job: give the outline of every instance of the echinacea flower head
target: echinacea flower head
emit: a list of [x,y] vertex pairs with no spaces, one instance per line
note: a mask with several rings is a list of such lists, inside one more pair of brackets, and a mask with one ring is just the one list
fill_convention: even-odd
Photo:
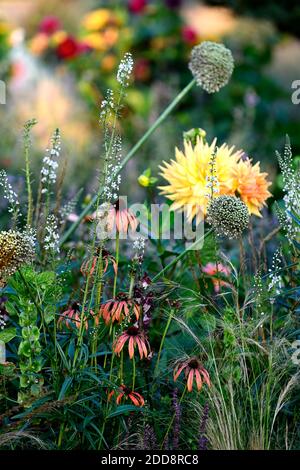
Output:
[[205,215],[209,201],[207,196],[208,192],[208,183],[207,179],[210,172],[210,163],[214,157],[215,170],[218,183],[218,195],[234,195],[234,185],[233,170],[243,153],[243,150],[236,150],[224,143],[221,147],[217,147],[215,138],[210,145],[201,138],[198,136],[194,147],[190,141],[185,140],[184,145],[184,152],[176,148],[175,153],[175,159],[170,162],[163,162],[163,166],[160,167],[162,176],[168,181],[168,185],[159,187],[164,195],[173,202],[169,210],[184,210],[186,207],[188,218],[190,221],[197,215]]
[[[134,391],[122,384],[119,388],[119,392],[116,398],[116,403],[119,405],[121,403],[122,399],[130,399],[134,405],[138,407],[142,407],[144,405],[145,401],[142,395],[137,392]],[[108,401],[110,401],[113,395],[116,393],[113,389],[108,395]]]
[[91,219],[98,219],[98,225],[97,232],[98,238],[104,238],[111,234],[118,233],[122,236],[126,235],[129,229],[134,233],[138,226],[138,220],[130,209],[129,209],[124,205],[123,207],[123,202],[118,200],[114,205],[109,204],[105,203],[100,206],[97,212],[92,215]]
[[242,234],[244,230],[248,228],[249,222],[249,212],[247,207],[242,200],[234,196],[227,196],[223,195],[214,199],[212,199],[209,205],[207,213],[207,221],[212,227],[218,236],[224,236],[230,238],[239,238]]
[[[58,320],[57,325],[58,327],[62,327],[64,324],[68,329],[72,329],[74,327],[75,327],[79,329],[81,324],[81,311],[80,307],[78,303],[74,302],[68,309],[61,314]],[[85,329],[88,330],[88,320],[86,316],[87,315],[84,315],[83,322]]]
[[226,85],[231,77],[234,67],[234,62],[231,51],[222,44],[209,41],[204,41],[192,49],[189,67],[198,85],[209,93],[213,93],[217,92]]
[[33,236],[27,233],[22,233],[18,231],[9,230],[0,232],[0,285],[4,285],[8,277],[12,275],[22,266],[30,263],[33,261],[35,254],[35,244]]
[[139,330],[140,329],[134,326],[131,326],[120,335],[115,341],[113,345],[113,351],[119,356],[126,342],[128,341],[128,347],[129,355],[130,359],[133,359],[135,346],[137,347],[140,355],[140,359],[147,358],[149,354],[148,349],[150,350],[149,343],[143,332]]
[[268,173],[260,171],[260,163],[258,162],[253,165],[249,159],[244,160],[240,160],[234,169],[234,175],[236,187],[236,191],[247,206],[250,213],[255,215],[261,217],[260,211],[266,204],[267,199],[272,196],[268,189],[271,184],[267,179]]
[[175,382],[183,371],[187,380],[187,389],[190,393],[193,388],[193,383],[195,379],[195,381],[198,391],[200,391],[204,381],[209,387],[211,386],[209,374],[200,361],[197,357],[191,357],[186,360],[180,361],[177,364],[174,370],[174,380]]
[[115,275],[117,274],[117,266],[115,258],[111,255],[109,251],[102,248],[102,250],[98,249],[95,255],[88,259],[84,260],[81,266],[80,270],[83,276],[86,277],[96,274],[95,270],[96,270],[99,261],[100,253],[102,260],[102,274],[105,274],[111,261]]
[[132,300],[127,298],[126,294],[119,294],[117,300],[111,300],[101,305],[99,313],[107,326],[110,322],[115,323],[115,322],[120,323],[126,318],[130,318],[133,314],[138,321],[141,313],[141,307]]
[[220,290],[221,285],[222,286],[226,287],[230,287],[230,284],[221,278],[221,276],[226,277],[230,276],[231,271],[229,267],[226,266],[221,263],[214,263],[210,262],[208,263],[202,267],[202,272],[210,276],[214,287],[214,290],[217,294]]

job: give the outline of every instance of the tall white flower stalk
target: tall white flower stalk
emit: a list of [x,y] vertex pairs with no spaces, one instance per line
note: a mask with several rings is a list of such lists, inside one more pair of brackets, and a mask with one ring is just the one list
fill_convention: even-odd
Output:
[[3,196],[5,200],[6,198],[8,205],[8,213],[12,215],[12,227],[14,228],[17,224],[18,219],[20,215],[20,206],[18,197],[17,193],[13,190],[12,185],[9,183],[7,174],[5,170],[0,170],[0,187],[2,187],[3,191]]
[[[101,204],[106,203],[114,203],[118,199],[121,180],[120,174],[122,153],[122,141],[117,126],[127,87],[129,86],[130,78],[133,68],[133,60],[130,53],[126,53],[119,66],[116,79],[119,84],[119,88],[116,94],[111,90],[107,90],[105,97],[101,104],[100,109],[99,123],[102,129],[104,154],[102,167],[99,179],[99,185],[94,204],[94,211],[95,217],[92,232],[92,237],[89,249],[91,262],[96,257],[97,261],[95,269],[95,278],[91,283],[92,277],[91,273],[87,274],[83,295],[81,314],[81,321],[79,330],[77,346],[74,357],[74,368],[76,365],[77,359],[83,338],[83,322],[85,311],[90,311],[95,298],[95,310],[100,306],[102,290],[103,266],[102,253],[104,240],[97,240],[97,215]],[[97,342],[97,334],[93,340]],[[95,343],[93,347],[95,350]]]
[[40,183],[39,188],[37,205],[36,212],[36,225],[38,224],[40,216],[42,215],[45,222],[49,214],[50,210],[50,206],[51,196],[53,193],[53,189],[56,183],[57,179],[57,172],[59,165],[59,160],[61,148],[61,142],[60,133],[59,129],[56,129],[51,139],[51,143],[50,148],[46,148],[46,153],[43,159],[40,177]]
[[299,242],[300,232],[300,223],[295,220],[295,217],[300,220],[300,167],[296,170],[294,169],[293,164],[292,152],[289,138],[287,137],[283,155],[276,151],[276,153],[283,179],[283,190],[285,194],[283,199],[285,207],[284,211],[278,209],[278,215],[281,226],[285,229],[288,239],[291,244],[295,241]]

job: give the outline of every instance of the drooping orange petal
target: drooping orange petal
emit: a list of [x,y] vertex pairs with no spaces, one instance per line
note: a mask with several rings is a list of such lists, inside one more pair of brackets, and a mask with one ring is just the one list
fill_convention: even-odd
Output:
[[183,370],[186,366],[185,362],[184,364],[183,364],[174,370],[174,381],[176,381]]
[[200,391],[202,387],[202,381],[201,376],[199,370],[195,370],[195,377],[198,391]]
[[189,392],[191,392],[193,387],[193,383],[194,369],[191,369],[188,375],[187,384],[187,388]]
[[129,351],[129,355],[130,359],[132,359],[134,355],[134,338],[132,335],[129,340],[128,351]]

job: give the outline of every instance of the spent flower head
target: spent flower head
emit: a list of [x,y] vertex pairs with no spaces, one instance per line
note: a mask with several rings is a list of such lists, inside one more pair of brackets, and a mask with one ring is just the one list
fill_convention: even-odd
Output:
[[23,233],[18,231],[9,230],[0,232],[0,284],[4,285],[8,277],[12,275],[22,266],[28,264],[33,261],[35,253],[35,240],[32,234],[27,232]]
[[205,41],[198,45],[192,49],[189,67],[198,85],[209,93],[214,93],[219,91],[222,87],[226,85],[231,77],[234,67],[234,60],[231,51],[224,46],[225,45],[209,41]]
[[229,238],[237,238],[241,236],[243,231],[249,226],[249,212],[247,206],[238,197],[223,195],[211,200],[207,212],[207,220],[208,222],[219,236],[225,236]]

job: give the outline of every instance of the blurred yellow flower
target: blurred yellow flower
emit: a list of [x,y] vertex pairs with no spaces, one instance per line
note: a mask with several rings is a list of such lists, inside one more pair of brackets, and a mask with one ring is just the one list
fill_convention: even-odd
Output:
[[93,49],[100,51],[104,51],[107,49],[107,45],[104,38],[103,34],[95,32],[96,33],[91,33],[83,37],[83,40],[86,45]]
[[0,21],[0,33],[1,35],[6,34],[9,32],[9,27],[7,23],[3,21]]
[[109,54],[105,56],[104,56],[102,60],[101,61],[101,67],[103,71],[107,72],[111,72],[114,68],[116,66],[117,60],[116,56],[113,55],[113,54]]
[[107,47],[109,48],[115,45],[119,37],[119,32],[117,28],[113,27],[109,27],[103,31],[103,37]]
[[61,43],[66,39],[68,35],[66,31],[61,30],[56,32],[51,36],[51,42],[54,46],[58,46]]
[[266,179],[269,174],[260,172],[260,163],[258,162],[253,166],[250,159],[245,160],[240,160],[234,169],[235,189],[248,208],[250,213],[255,215],[261,217],[260,210],[266,205],[265,201],[272,196],[268,189],[268,187],[272,184]]
[[85,16],[82,21],[82,24],[85,29],[89,31],[96,31],[101,29],[107,25],[111,18],[111,11],[108,9],[102,8],[93,11],[85,15]]
[[176,160],[171,160],[171,163],[163,162],[163,166],[160,166],[162,176],[168,181],[169,185],[158,187],[167,198],[173,201],[171,208],[173,210],[181,210],[186,206],[188,219],[191,220],[197,215],[201,215],[201,210],[205,216],[209,200],[207,196],[208,193],[207,180],[210,170],[210,163],[215,153],[215,164],[216,176],[219,183],[219,195],[233,195],[235,190],[234,185],[233,171],[243,152],[242,150],[235,151],[234,146],[230,147],[225,143],[219,147],[216,146],[216,138],[210,145],[202,139],[198,137],[195,147],[191,142],[184,141],[184,152],[176,148],[175,152]]

